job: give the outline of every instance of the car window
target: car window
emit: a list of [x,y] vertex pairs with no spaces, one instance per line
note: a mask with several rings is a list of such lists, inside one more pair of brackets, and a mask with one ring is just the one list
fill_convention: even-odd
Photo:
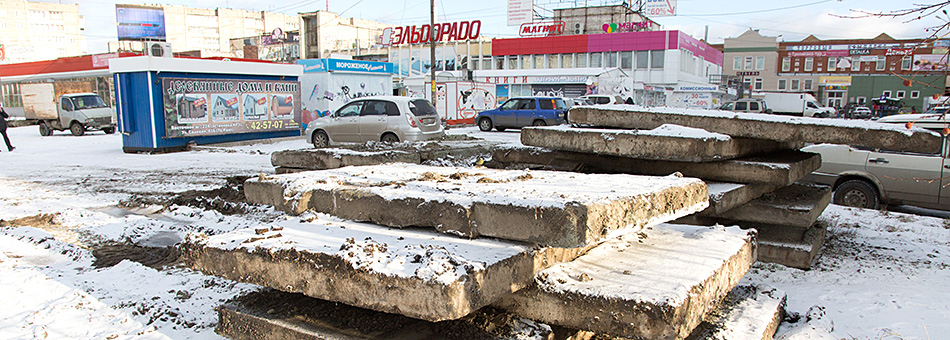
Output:
[[536,100],[534,99],[524,99],[526,100],[522,100],[525,102],[524,109],[527,109],[532,110],[536,109]]
[[409,102],[409,106],[411,113],[415,116],[437,116],[438,114],[435,108],[431,105],[429,101],[424,99],[414,99]]
[[816,104],[813,102],[807,102],[806,105],[810,108],[817,108]]
[[720,107],[721,110],[733,110],[734,104],[733,102],[730,102],[725,104]]
[[73,108],[71,100],[68,98],[63,98],[61,101],[61,106],[63,110],[68,111],[72,111],[72,107]]
[[364,105],[360,114],[362,116],[369,116],[386,115],[386,102],[380,101],[366,101]]
[[339,109],[336,114],[337,117],[350,117],[359,116],[364,102],[362,101],[351,103]]
[[553,99],[539,99],[538,102],[541,110],[542,109],[547,110],[551,110],[555,108],[555,100]]
[[397,104],[396,103],[387,101],[386,103],[386,107],[385,111],[386,115],[391,116],[400,116],[401,113]]
[[608,97],[599,97],[595,98],[597,104],[609,104],[610,101]]
[[614,103],[616,103],[620,104],[624,103],[624,100],[619,96],[614,96]]
[[758,111],[759,109],[759,103],[757,102],[750,102],[749,105],[749,110],[754,111]]
[[735,105],[735,110],[739,111],[746,110],[747,110],[747,102],[736,102]]
[[555,108],[563,110],[564,109],[568,109],[567,103],[562,99],[559,98],[554,100],[555,104]]

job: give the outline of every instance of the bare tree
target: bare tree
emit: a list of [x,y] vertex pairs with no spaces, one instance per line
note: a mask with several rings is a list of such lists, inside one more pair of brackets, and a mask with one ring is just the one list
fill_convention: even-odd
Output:
[[944,7],[950,6],[950,1],[942,1],[934,4],[915,4],[910,8],[900,9],[888,11],[873,12],[862,10],[851,10],[856,14],[849,16],[837,16],[844,18],[868,18],[873,17],[896,18],[904,19],[903,23],[907,23],[933,16],[942,21],[941,24],[925,28],[925,32],[931,32],[931,38],[939,38],[942,31],[946,30],[950,25],[950,15]]

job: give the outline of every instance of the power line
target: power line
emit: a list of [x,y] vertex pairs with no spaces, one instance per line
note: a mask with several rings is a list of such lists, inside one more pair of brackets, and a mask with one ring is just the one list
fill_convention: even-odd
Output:
[[830,2],[833,0],[824,0],[820,1],[798,5],[779,8],[741,12],[725,13],[703,14],[677,14],[677,16],[690,17],[717,16],[741,15],[748,14],[754,14],[770,12],[785,10],[790,9],[799,8],[824,3]]

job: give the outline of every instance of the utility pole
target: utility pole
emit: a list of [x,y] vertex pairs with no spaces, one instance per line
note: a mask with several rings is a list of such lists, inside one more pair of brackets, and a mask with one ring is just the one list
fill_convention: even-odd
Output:
[[431,93],[431,100],[433,107],[436,107],[436,77],[435,68],[436,62],[435,58],[436,54],[435,41],[436,43],[435,34],[435,0],[430,0],[430,62]]

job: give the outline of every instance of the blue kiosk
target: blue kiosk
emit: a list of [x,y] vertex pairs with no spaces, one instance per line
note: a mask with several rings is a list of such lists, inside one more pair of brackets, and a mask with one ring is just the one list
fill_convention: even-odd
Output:
[[142,56],[112,59],[109,66],[114,82],[118,131],[123,134],[123,152],[168,152],[185,150],[190,143],[198,145],[301,135],[301,102],[299,77],[302,73],[301,65],[176,58]]

